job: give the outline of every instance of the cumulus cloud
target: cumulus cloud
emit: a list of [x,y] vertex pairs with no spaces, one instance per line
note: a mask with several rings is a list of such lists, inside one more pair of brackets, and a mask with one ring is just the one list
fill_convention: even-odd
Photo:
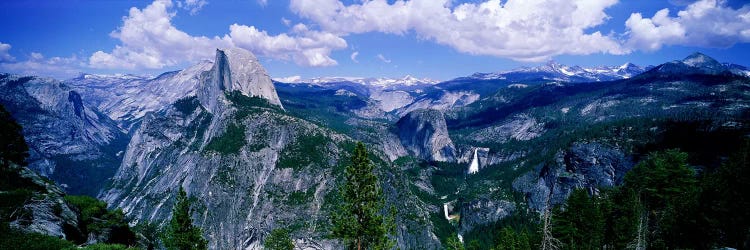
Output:
[[170,11],[174,6],[170,0],[157,0],[143,9],[131,8],[128,16],[124,17],[122,26],[110,34],[114,38],[118,39],[121,44],[116,46],[111,52],[98,51],[92,54],[89,59],[90,66],[96,68],[139,69],[157,69],[182,63],[213,58],[214,48],[229,47],[234,46],[247,49],[259,55],[285,60],[291,60],[298,64],[308,66],[327,66],[336,65],[336,61],[331,58],[330,54],[332,50],[346,48],[346,41],[332,33],[309,30],[306,26],[299,24],[292,28],[291,34],[270,35],[265,31],[260,30],[252,26],[234,24],[229,27],[229,34],[219,37],[193,36],[175,27],[171,22],[176,13]]
[[132,69],[141,68],[156,69],[174,65],[184,61],[194,61],[204,58],[210,58],[216,47],[223,47],[231,45],[231,42],[224,39],[199,36],[192,36],[178,29],[172,25],[171,20],[175,14],[167,11],[173,6],[172,1],[156,1],[142,10],[134,7],[129,10],[129,15],[123,19],[123,25],[109,35],[121,41],[121,45],[117,45],[110,53],[99,51],[95,52],[90,58],[90,65],[95,68],[117,68]]
[[15,57],[14,57],[9,54],[9,50],[10,50],[12,46],[9,44],[7,44],[0,42],[0,63],[5,62],[10,62],[15,61]]
[[350,58],[353,62],[358,63],[360,62],[357,59],[357,55],[358,57],[359,53],[360,52],[357,51],[353,52],[350,56]]
[[47,58],[39,52],[32,52],[29,56],[29,60],[10,62],[8,61],[0,62],[0,70],[23,75],[33,75],[60,78],[66,78],[74,76],[80,72],[83,64],[81,60],[77,56],[73,55],[69,57],[55,57]]
[[464,3],[453,7],[452,0],[400,0],[390,3],[385,0],[364,1],[347,5],[338,0],[309,1],[305,0],[291,0],[290,7],[293,12],[318,24],[323,30],[341,35],[356,33],[377,32],[393,34],[403,34],[414,32],[418,37],[449,46],[463,53],[504,57],[522,61],[545,61],[556,55],[567,54],[582,55],[596,53],[622,54],[630,51],[622,48],[621,43],[610,35],[587,31],[604,23],[609,17],[604,11],[618,0],[509,0],[504,2],[499,0],[487,0],[480,3]]
[[391,63],[392,61],[388,59],[384,56],[382,54],[378,54],[376,57],[380,60],[385,63]]
[[671,16],[668,9],[659,10],[652,18],[644,18],[641,13],[633,13],[626,21],[628,37],[627,45],[632,48],[650,51],[657,50],[666,45],[678,45],[708,47],[730,47],[737,43],[750,42],[750,5],[746,5],[738,9],[731,9],[724,0],[700,0],[689,5],[683,10],[678,12],[676,16]]
[[346,41],[340,37],[329,33],[309,30],[304,24],[298,24],[294,26],[292,31],[295,36],[290,36],[286,34],[282,34],[275,36],[268,35],[267,32],[259,30],[252,26],[234,24],[230,26],[230,34],[224,37],[232,41],[236,46],[250,50],[262,56],[287,60],[292,60],[299,65],[308,66],[330,66],[337,65],[336,61],[329,57],[330,54],[333,49],[342,49],[347,47]]
[[178,0],[176,2],[179,8],[182,8],[189,11],[190,15],[196,15],[204,6],[208,4],[209,3],[205,0],[186,0],[182,1]]

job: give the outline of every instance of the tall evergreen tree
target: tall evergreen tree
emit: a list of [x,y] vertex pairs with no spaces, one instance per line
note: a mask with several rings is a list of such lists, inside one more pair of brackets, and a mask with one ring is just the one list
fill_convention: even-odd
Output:
[[730,157],[717,171],[707,177],[702,185],[704,193],[702,194],[703,198],[701,202],[705,207],[705,214],[710,217],[710,221],[706,227],[715,228],[713,239],[722,246],[733,247],[739,249],[750,249],[750,188],[746,188],[750,181],[750,140],[745,140],[737,152]]
[[26,165],[25,160],[28,155],[28,147],[24,139],[22,132],[22,128],[13,118],[10,113],[6,111],[4,107],[0,104],[0,170],[5,169],[10,162],[20,165]]
[[497,245],[492,249],[497,250],[531,250],[532,248],[528,234],[524,229],[520,232],[516,232],[513,228],[506,226],[500,230]]
[[646,248],[691,247],[685,246],[695,240],[684,236],[695,233],[688,231],[695,229],[695,209],[698,195],[700,191],[694,171],[687,163],[688,154],[677,150],[667,150],[663,152],[653,153],[645,160],[636,165],[625,177],[625,188],[634,190],[642,204],[644,210],[648,212],[647,216],[638,220],[647,222],[645,241],[647,244]]
[[140,223],[135,227],[139,241],[141,247],[146,250],[153,250],[159,247],[159,225],[157,224],[146,221]]
[[600,249],[604,238],[605,226],[604,218],[600,210],[600,205],[596,197],[590,197],[585,189],[575,189],[568,199],[564,210],[557,210],[553,219],[554,231],[560,241],[565,244],[565,249]]
[[166,234],[163,240],[167,249],[174,250],[192,250],[207,249],[207,240],[203,237],[201,229],[193,225],[191,214],[192,214],[191,203],[184,189],[180,187],[173,210],[173,214],[167,229]]
[[358,142],[354,150],[351,162],[345,169],[345,182],[341,191],[343,201],[338,210],[331,218],[334,226],[332,235],[337,238],[342,239],[349,248],[358,250],[367,249],[390,249],[392,244],[387,235],[394,230],[392,219],[383,216],[384,201],[383,196],[373,164],[369,159],[364,143]]

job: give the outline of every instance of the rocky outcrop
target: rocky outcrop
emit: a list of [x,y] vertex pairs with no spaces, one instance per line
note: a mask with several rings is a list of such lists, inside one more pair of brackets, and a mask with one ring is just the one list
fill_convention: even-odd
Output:
[[510,140],[527,141],[541,136],[545,132],[544,123],[537,122],[537,119],[526,114],[520,114],[514,116],[501,124],[481,129],[468,135],[470,138],[478,142],[496,142],[503,143]]
[[121,160],[117,153],[125,148],[127,137],[111,119],[97,110],[86,105],[84,97],[63,83],[50,79],[34,77],[24,77],[0,73],[0,101],[23,128],[23,133],[30,150],[29,167],[42,175],[50,178],[62,186],[68,193],[96,195],[107,179],[113,175]]
[[403,146],[413,155],[423,159],[437,161],[454,161],[456,154],[454,145],[449,136],[445,119],[442,112],[436,110],[426,109],[409,112],[396,123],[400,140]]
[[494,200],[483,198],[462,204],[460,211],[460,216],[459,231],[463,234],[472,231],[475,227],[488,224],[493,223],[512,214],[517,207],[511,202],[503,200]]
[[19,183],[28,182],[26,189],[37,190],[33,193],[33,197],[29,199],[19,208],[15,212],[11,218],[10,226],[25,232],[31,232],[44,234],[70,240],[82,237],[82,233],[78,228],[78,215],[63,199],[64,193],[61,189],[52,183],[43,179],[33,171],[25,167],[10,165],[10,171],[18,171],[18,177],[23,180],[15,182]]
[[273,105],[282,106],[270,77],[254,55],[250,52],[246,50],[238,48],[233,48],[229,49],[216,49],[216,57],[212,68],[201,76],[199,89],[197,95],[202,105],[208,110],[213,113],[217,113],[218,105],[224,92],[229,92],[238,91],[246,96],[253,96],[263,98]]
[[595,143],[577,143],[571,146],[568,150],[559,152],[555,155],[555,163],[550,165],[544,165],[517,178],[513,183],[513,188],[517,191],[525,194],[529,207],[538,211],[544,211],[548,196],[551,205],[562,204],[574,189],[583,188],[594,194],[598,193],[599,187],[610,187],[621,183],[626,172],[632,168],[633,164],[630,158],[625,156],[621,151],[616,148],[593,142]]

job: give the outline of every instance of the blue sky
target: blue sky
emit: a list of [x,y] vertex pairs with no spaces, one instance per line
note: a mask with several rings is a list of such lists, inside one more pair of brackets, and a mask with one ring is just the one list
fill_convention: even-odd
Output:
[[432,0],[385,1],[295,0],[256,0],[56,1],[13,0],[0,2],[0,71],[65,78],[75,76],[78,72],[152,74],[184,68],[203,59],[211,59],[215,47],[235,46],[254,51],[272,77],[300,76],[304,77],[333,76],[397,77],[408,75],[444,80],[479,72],[489,72],[536,65],[552,60],[571,65],[617,65],[627,62],[643,65],[656,64],[682,58],[695,51],[701,51],[721,61],[750,65],[750,6],[743,1],[695,0],[478,0],[466,1]]

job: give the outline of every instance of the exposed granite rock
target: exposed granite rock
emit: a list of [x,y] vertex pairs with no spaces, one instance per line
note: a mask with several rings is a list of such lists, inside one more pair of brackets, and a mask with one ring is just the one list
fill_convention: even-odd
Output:
[[498,142],[502,143],[510,140],[527,141],[540,136],[545,132],[544,123],[538,122],[535,118],[525,114],[519,114],[521,115],[516,115],[499,125],[493,126],[476,131],[469,135],[470,138],[478,142]]
[[543,211],[546,206],[546,201],[549,196],[551,205],[562,204],[574,189],[585,188],[592,194],[597,194],[600,187],[610,187],[621,183],[626,172],[632,168],[633,164],[631,159],[616,148],[593,142],[595,143],[577,143],[571,146],[568,150],[559,152],[555,155],[555,163],[551,165],[543,165],[534,170],[527,173],[514,180],[513,186],[515,190],[525,194],[529,207],[538,211]]
[[462,204],[460,211],[461,216],[460,219],[459,232],[464,233],[469,232],[478,226],[493,223],[509,215],[514,212],[516,208],[514,204],[511,202],[503,200],[497,200],[497,201],[485,198],[481,198],[476,200]]
[[0,102],[23,128],[24,137],[29,146],[30,156],[27,160],[30,168],[60,184],[69,193],[95,196],[109,177],[113,176],[121,158],[116,154],[125,148],[127,137],[114,121],[94,108],[88,107],[80,94],[61,82],[52,79],[33,77],[24,77],[0,73]]
[[224,92],[238,91],[247,96],[255,96],[267,99],[269,103],[282,107],[274,86],[266,71],[260,64],[256,57],[250,52],[246,50],[238,48],[231,48],[229,49],[216,49],[216,57],[212,68],[201,76],[199,88],[197,95],[203,106],[212,113],[219,113],[217,109],[222,96]]
[[[273,96],[261,91],[257,93],[251,88],[242,84],[256,84],[248,74],[261,71],[227,66],[244,62],[233,60],[234,55],[219,50],[214,68],[205,73],[195,99],[186,99],[158,112],[148,113],[134,133],[112,185],[99,196],[113,207],[121,208],[134,223],[145,220],[164,223],[169,219],[177,190],[181,185],[195,201],[194,223],[203,229],[211,249],[261,249],[263,240],[271,230],[281,227],[289,228],[293,239],[307,249],[336,249],[341,247],[337,241],[327,239],[330,214],[334,205],[331,200],[332,193],[336,192],[337,178],[350,153],[346,148],[354,144],[352,139],[287,113],[275,105]],[[398,246],[405,248],[418,248],[422,246],[433,246],[439,242],[424,223],[417,223],[410,219],[399,219],[399,225],[410,230],[399,231]],[[396,201],[418,200],[403,187],[394,188],[393,185],[404,185],[402,179],[395,178],[382,183],[390,204],[402,204]],[[269,101],[270,106],[257,103],[248,96],[259,96]],[[400,207],[399,213],[417,211],[418,207]],[[373,156],[386,158],[385,154],[373,149]],[[247,71],[235,74],[234,70]],[[388,175],[388,168],[381,175]]]
[[422,159],[438,161],[455,161],[456,154],[454,145],[449,136],[445,119],[442,112],[435,110],[425,109],[410,112],[399,120],[396,125],[398,130],[400,141],[409,152]]
[[117,122],[120,127],[131,132],[140,120],[146,113],[157,111],[184,97],[195,95],[201,74],[212,67],[213,61],[203,61],[197,64],[182,70],[164,73],[155,77],[128,75],[106,75],[82,74],[75,78],[63,82],[81,94],[84,103],[99,110]]
[[28,168],[11,165],[11,169],[17,169],[20,177],[31,181],[34,185],[39,186],[41,190],[34,192],[32,199],[26,201],[21,208],[14,213],[17,217],[11,219],[10,226],[25,232],[34,232],[70,240],[72,238],[80,238],[82,233],[78,228],[78,214],[63,200],[64,192],[53,183],[47,181]]

